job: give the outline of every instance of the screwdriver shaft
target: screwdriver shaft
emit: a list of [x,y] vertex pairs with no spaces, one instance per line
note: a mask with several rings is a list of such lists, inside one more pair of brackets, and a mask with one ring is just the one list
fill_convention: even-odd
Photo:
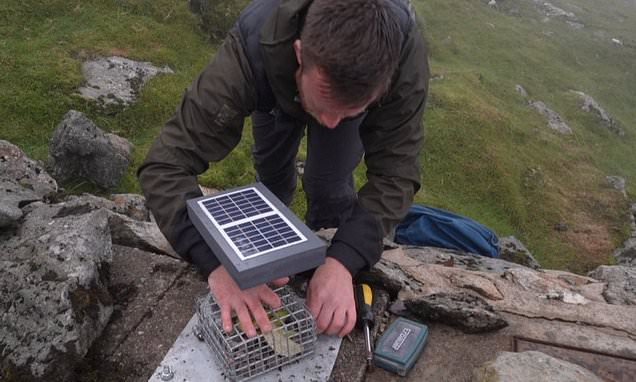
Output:
[[371,340],[370,329],[368,323],[365,322],[364,327],[364,331],[366,344],[367,356],[367,363],[370,364],[372,360],[373,356],[373,352]]

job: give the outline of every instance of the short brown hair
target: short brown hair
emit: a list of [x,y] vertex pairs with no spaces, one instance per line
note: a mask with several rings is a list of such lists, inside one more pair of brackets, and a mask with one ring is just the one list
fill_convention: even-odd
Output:
[[315,0],[308,9],[300,39],[302,43],[301,55],[303,67],[316,66],[324,71],[329,80],[335,100],[350,105],[370,100],[378,91],[384,92],[388,88],[392,76],[398,66],[402,34],[398,19],[387,0]]

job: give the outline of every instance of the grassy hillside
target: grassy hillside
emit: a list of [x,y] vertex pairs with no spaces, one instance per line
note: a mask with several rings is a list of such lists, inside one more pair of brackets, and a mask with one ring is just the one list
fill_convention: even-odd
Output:
[[[576,22],[585,25],[578,30],[563,17],[546,18],[540,2],[529,0],[499,0],[497,7],[488,6],[486,0],[412,0],[430,45],[430,61],[434,76],[425,119],[427,139],[422,159],[424,186],[416,201],[464,213],[492,227],[501,235],[514,234],[526,244],[543,265],[582,272],[608,260],[611,250],[625,238],[627,203],[620,193],[609,187],[604,176],[617,175],[626,178],[630,197],[636,196],[636,92],[636,5],[623,0],[609,0],[600,5],[592,0],[555,0],[552,4],[576,15]],[[182,0],[20,0],[4,0],[0,6],[0,138],[14,142],[34,158],[46,160],[48,139],[65,112],[72,108],[85,112],[103,129],[124,136],[136,145],[134,160],[128,175],[116,191],[140,192],[134,174],[153,138],[178,104],[182,92],[215,51]],[[142,90],[139,101],[127,109],[104,111],[74,94],[82,82],[80,66],[86,58],[105,55],[121,55],[172,67],[176,75],[154,77]],[[200,179],[209,186],[226,187],[251,182],[254,176],[249,149],[251,142],[248,123],[243,141],[231,156]],[[570,90],[582,91],[594,97],[627,131],[621,138],[601,127],[594,115],[580,111],[579,99]],[[565,136],[548,129],[545,119],[527,105],[527,100],[514,91],[517,84],[524,86],[532,100],[540,100],[562,115],[575,133]],[[80,182],[64,186],[71,191],[100,191]],[[300,189],[293,207],[302,216],[305,207]],[[365,180],[363,165],[355,175],[359,184]],[[566,231],[553,229],[557,223],[568,226]],[[612,45],[611,38],[622,40],[623,46]]]
[[[430,45],[432,73],[445,78],[431,83],[431,97],[426,118],[428,138],[422,164],[425,172],[424,191],[418,200],[465,213],[493,227],[501,234],[515,234],[536,254],[543,265],[582,271],[608,259],[607,254],[625,237],[625,202],[620,194],[606,185],[605,175],[618,175],[627,179],[628,191],[632,196],[636,191],[636,132],[634,128],[636,95],[633,90],[636,80],[636,8],[619,1],[596,2],[584,0],[559,1],[552,4],[576,15],[583,28],[575,29],[562,18],[547,18],[534,1],[499,1],[496,8],[486,5],[487,1],[416,1],[415,6],[424,23]],[[592,96],[621,123],[627,135],[621,138],[601,127],[595,117],[580,110],[579,100],[569,90],[580,90]],[[542,101],[563,116],[575,133],[570,136],[564,136],[549,129],[544,118],[526,106],[527,100],[515,92],[515,84],[520,84],[529,92],[529,98]],[[556,231],[553,226],[564,222],[569,228],[564,232]],[[626,44],[620,48],[611,43],[611,38],[618,38]]]

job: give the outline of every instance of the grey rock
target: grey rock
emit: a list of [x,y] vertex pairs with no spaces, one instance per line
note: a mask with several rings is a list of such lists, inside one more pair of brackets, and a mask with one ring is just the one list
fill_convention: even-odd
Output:
[[508,236],[499,239],[500,254],[500,258],[504,260],[523,265],[524,266],[535,269],[539,269],[540,265],[526,247],[517,239],[513,236]]
[[119,245],[136,248],[149,252],[166,255],[177,259],[181,258],[171,246],[165,237],[154,222],[142,222],[117,213],[109,212],[109,225],[113,243]]
[[[500,259],[491,258],[444,248],[408,246],[384,250],[383,256],[379,262],[375,264],[368,275],[371,281],[380,285],[394,296],[401,290],[422,290],[422,284],[409,274],[410,266],[429,265],[438,265],[450,268],[471,271],[502,273],[510,269],[527,268],[522,265]],[[326,235],[323,230],[319,235]]]
[[526,98],[528,97],[528,93],[527,92],[523,86],[519,84],[518,84],[516,85],[515,86],[515,91],[521,95],[522,97]]
[[0,228],[14,225],[23,215],[22,207],[33,202],[41,200],[41,197],[32,190],[19,185],[10,181],[0,179]]
[[49,143],[49,164],[53,176],[59,181],[64,182],[71,179],[84,178],[103,188],[112,188],[118,184],[128,167],[132,149],[132,145],[123,138],[104,132],[100,129],[82,113],[71,110],[64,117],[61,123],[57,126]]
[[568,12],[548,2],[543,2],[542,6],[546,16],[556,18],[565,18],[573,20],[577,19],[576,15],[572,12]]
[[56,181],[46,172],[41,164],[27,157],[21,149],[5,140],[0,140],[0,181],[9,181],[31,190],[41,198],[50,194],[57,192],[58,189]]
[[3,199],[0,203],[0,228],[5,227],[12,225],[19,220],[22,216],[22,210],[14,206],[10,203],[6,203]]
[[566,23],[571,27],[576,30],[579,30],[584,28],[586,26],[582,23],[574,21],[566,20]]
[[636,267],[636,203],[631,205],[631,209],[629,214],[631,233],[630,237],[623,243],[623,245],[614,251],[613,255],[616,260],[617,264],[630,267]]
[[467,333],[476,333],[492,331],[500,329],[508,325],[505,319],[498,314],[485,300],[479,297],[465,293],[438,293],[430,295],[404,300],[406,308],[423,320],[428,320],[440,322],[457,327]]
[[541,101],[531,101],[529,104],[542,115],[548,119],[548,124],[550,128],[557,131],[562,134],[572,134],[572,130],[566,122],[562,118],[559,114],[546,106],[546,104]]
[[539,190],[545,187],[545,183],[546,183],[544,170],[539,166],[531,166],[526,168],[523,174],[522,179],[522,183],[524,188],[530,190]]
[[219,193],[221,190],[204,186],[203,185],[199,185],[199,187],[201,191],[204,196],[213,195]]
[[607,283],[603,295],[608,303],[619,305],[636,305],[636,268],[621,266],[612,266],[602,265],[597,268],[588,274],[588,276]]
[[142,195],[134,194],[113,194],[110,198],[114,203],[116,207],[115,211],[140,221],[150,221],[150,213],[146,206],[146,200]]
[[609,184],[614,188],[620,191],[625,191],[625,179],[621,177],[617,176],[607,176],[606,178]]
[[573,90],[572,92],[577,95],[578,95],[582,102],[581,109],[589,113],[594,113],[600,121],[602,126],[606,128],[613,133],[621,137],[625,135],[625,131],[615,119],[603,108],[600,105],[594,98],[582,92]]
[[86,98],[98,101],[102,105],[127,105],[135,101],[137,95],[143,85],[151,78],[159,74],[166,73],[174,73],[169,67],[159,68],[148,62],[140,62],[117,56],[102,58],[92,61],[85,62],[82,66],[82,72],[86,80],[86,85],[79,89],[80,94]]
[[506,260],[487,257],[467,253],[460,251],[440,248],[428,247],[419,247],[410,246],[402,248],[408,256],[422,263],[443,265],[473,271],[496,272],[503,272],[510,269],[517,268],[526,268],[524,265]]
[[[452,255],[440,263],[424,263],[403,249],[384,251],[379,263],[374,266],[374,273],[389,292],[401,300],[407,300],[439,293],[453,294],[457,293],[477,296],[487,301],[496,312],[565,322],[611,328],[631,333],[636,331],[636,323],[633,319],[636,307],[630,306],[608,304],[602,294],[606,284],[592,278],[573,274],[568,272],[551,270],[537,270],[501,260],[485,258],[490,261],[492,270],[482,271],[466,269],[465,265],[459,264]],[[504,271],[499,271],[503,268],[509,268]]]
[[0,243],[0,312],[2,324],[0,328],[0,347],[3,351],[0,369],[12,375],[25,375],[30,379],[57,381],[67,380],[76,363],[84,357],[92,343],[100,334],[107,323],[113,310],[111,297],[107,289],[112,251],[106,211],[100,211],[75,215],[60,216],[61,206],[39,203],[28,212],[13,236]]
[[632,237],[625,241],[622,246],[613,253],[613,255],[616,260],[617,264],[626,266],[631,267],[636,267],[636,238],[632,236]]
[[609,185],[613,188],[619,191],[625,196],[627,196],[625,188],[625,179],[621,177],[617,176],[606,176],[606,179]]
[[166,255],[174,258],[181,259],[162,234],[155,222],[145,221],[137,218],[147,216],[147,210],[141,209],[145,204],[145,199],[139,195],[116,195],[115,201],[88,194],[84,194],[80,196],[69,196],[62,205],[59,214],[60,215],[87,213],[91,211],[102,209],[106,210],[108,214],[108,223],[113,244],[135,248],[154,253]]
[[588,370],[578,365],[558,359],[536,351],[528,351],[520,353],[502,352],[498,353],[497,358],[487,363],[473,372],[473,382],[492,382],[496,381],[515,382],[542,382],[546,381],[555,382],[603,382],[601,379]]
[[64,199],[64,209],[83,209],[86,211],[96,210],[102,208],[120,214],[125,215],[139,221],[150,221],[149,212],[145,206],[145,198],[137,194],[114,194],[108,199],[85,193],[81,195],[71,195]]

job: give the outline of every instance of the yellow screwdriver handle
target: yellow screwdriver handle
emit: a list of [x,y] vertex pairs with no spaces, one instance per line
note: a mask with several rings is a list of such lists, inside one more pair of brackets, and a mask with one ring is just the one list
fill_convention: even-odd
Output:
[[369,306],[370,307],[372,306],[373,300],[372,290],[368,284],[362,284],[363,300],[364,304]]

